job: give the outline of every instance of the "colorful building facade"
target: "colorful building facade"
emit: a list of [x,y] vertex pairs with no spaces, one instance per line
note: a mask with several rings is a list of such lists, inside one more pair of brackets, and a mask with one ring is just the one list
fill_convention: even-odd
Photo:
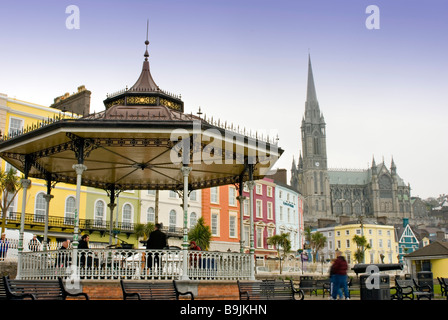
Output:
[[353,239],[355,235],[360,236],[365,236],[370,248],[365,251],[364,263],[398,263],[398,244],[395,235],[395,229],[393,225],[370,224],[348,223],[346,224],[330,226],[323,228],[316,229],[326,237],[327,241],[324,249],[322,249],[322,254],[321,258],[325,260],[335,258],[335,250],[341,251],[346,258],[348,263],[352,265],[358,263],[355,258],[355,254],[358,248]]
[[[253,192],[253,210],[254,228],[253,232],[254,236],[254,242],[255,254],[258,259],[263,259],[269,257],[276,257],[277,253],[276,248],[268,243],[268,238],[276,234],[275,213],[275,184],[272,179],[264,178],[265,179],[255,181],[255,186]],[[243,196],[245,196],[243,215],[243,226],[244,224],[243,237],[244,245],[247,252],[249,249],[250,211],[249,198],[250,193],[246,183],[243,190]]]
[[212,234],[212,239],[209,250],[240,252],[240,207],[238,199],[237,201],[238,191],[235,185],[226,185],[202,190],[202,214],[206,225],[210,226]]

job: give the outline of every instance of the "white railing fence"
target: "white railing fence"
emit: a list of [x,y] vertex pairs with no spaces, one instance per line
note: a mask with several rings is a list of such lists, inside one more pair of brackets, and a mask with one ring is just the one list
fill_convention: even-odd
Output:
[[[183,274],[183,250],[177,250],[111,249],[78,249],[76,258],[73,249],[41,251],[35,252],[31,251],[22,253],[22,266],[20,272],[22,279],[55,279],[59,277],[98,280],[127,279],[144,279],[179,280]],[[198,251],[187,251],[187,276],[193,280],[233,280],[250,278],[250,255],[237,253]],[[77,259],[76,268],[73,259]]]

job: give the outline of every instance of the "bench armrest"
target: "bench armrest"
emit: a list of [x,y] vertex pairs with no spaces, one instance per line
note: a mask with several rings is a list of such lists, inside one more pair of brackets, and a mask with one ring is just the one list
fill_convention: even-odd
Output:
[[141,297],[140,293],[131,293],[123,292],[123,297],[125,301],[128,298],[126,297],[130,297],[137,296],[138,300],[142,300]]
[[178,295],[190,295],[191,300],[194,300],[194,294],[190,291],[186,291],[188,292],[178,292]]

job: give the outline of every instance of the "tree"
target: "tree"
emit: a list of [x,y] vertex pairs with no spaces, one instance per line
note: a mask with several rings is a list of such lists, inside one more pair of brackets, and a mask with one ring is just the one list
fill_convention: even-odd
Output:
[[2,216],[2,233],[5,233],[6,219],[7,212],[15,197],[19,191],[22,187],[20,180],[16,173],[18,172],[14,169],[12,167],[9,171],[5,172],[0,169],[0,194],[1,198],[0,204],[0,208]]
[[357,249],[354,255],[355,259],[358,263],[362,263],[364,262],[365,252],[367,250],[371,248],[371,247],[366,238],[363,234],[363,236],[354,235],[353,240],[357,246]]
[[206,225],[203,217],[200,217],[197,222],[195,226],[189,231],[188,236],[189,240],[195,241],[198,246],[203,250],[208,250],[212,236],[210,226]]
[[291,249],[291,243],[289,239],[289,233],[281,233],[283,234],[273,236],[268,238],[267,240],[269,245],[274,245],[277,249],[278,256],[280,260],[280,275],[282,272],[282,257],[280,254],[280,248],[283,248],[283,256],[286,260],[286,256],[287,254]]
[[310,243],[310,247],[312,251],[313,258],[313,262],[314,260],[316,263],[317,258],[317,254],[323,247],[324,249],[327,239],[321,232],[316,232],[311,235]]
[[134,228],[135,232],[137,238],[142,237],[146,241],[149,237],[150,233],[154,230],[154,224],[150,222],[149,222],[145,224],[139,223],[137,223]]

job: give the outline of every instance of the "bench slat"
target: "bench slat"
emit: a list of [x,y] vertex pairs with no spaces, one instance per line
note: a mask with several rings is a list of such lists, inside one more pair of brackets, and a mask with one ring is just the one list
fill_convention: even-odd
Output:
[[120,280],[124,300],[132,299],[145,300],[179,300],[179,295],[190,295],[192,301],[194,300],[194,296],[192,292],[182,292],[178,291],[175,280],[171,282],[141,282]]
[[66,290],[61,277],[57,280],[26,280],[10,279],[7,275],[2,280],[7,299],[24,299],[26,298],[36,300],[65,300],[69,296],[83,296],[86,300],[90,300],[87,294],[82,292],[78,293],[71,293]]

